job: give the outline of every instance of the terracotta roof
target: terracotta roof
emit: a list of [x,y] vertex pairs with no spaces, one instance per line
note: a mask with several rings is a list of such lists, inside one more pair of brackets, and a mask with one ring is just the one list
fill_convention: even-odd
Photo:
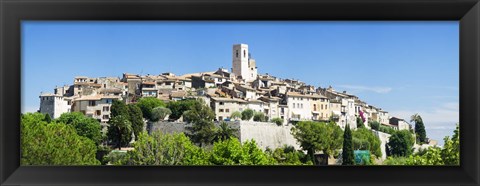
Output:
[[215,101],[231,102],[235,102],[246,103],[247,101],[240,99],[235,98],[231,98],[215,97],[211,97],[210,99],[214,100]]
[[298,97],[316,98],[326,98],[325,96],[317,94],[312,94],[314,95],[308,94],[302,94],[295,92],[287,92],[287,96]]

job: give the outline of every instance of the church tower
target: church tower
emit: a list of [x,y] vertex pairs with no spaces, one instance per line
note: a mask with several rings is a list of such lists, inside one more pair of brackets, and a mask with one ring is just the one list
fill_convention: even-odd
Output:
[[257,70],[255,60],[254,60],[250,58],[250,54],[248,49],[248,45],[244,44],[235,44],[234,46],[233,44],[232,59],[232,72],[237,76],[241,76],[241,79],[243,79],[247,81],[252,81],[256,79],[257,77]]

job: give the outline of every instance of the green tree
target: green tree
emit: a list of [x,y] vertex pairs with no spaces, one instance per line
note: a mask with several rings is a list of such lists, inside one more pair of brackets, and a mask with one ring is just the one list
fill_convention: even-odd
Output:
[[170,109],[163,107],[157,107],[153,109],[151,115],[151,121],[156,122],[160,120],[162,120],[163,121],[165,117],[166,117],[172,113]]
[[361,117],[357,117],[356,120],[357,128],[360,128],[364,127],[364,123]]
[[145,133],[141,133],[138,140],[133,144],[134,150],[128,152],[125,160],[117,164],[136,165],[209,165],[208,157],[209,155],[202,149],[194,145],[183,133],[169,134],[164,134],[158,131],[156,131],[149,135]]
[[135,104],[129,104],[128,107],[129,117],[129,121],[130,121],[132,126],[133,132],[136,138],[137,139],[140,133],[143,131],[144,127],[143,115],[141,109]]
[[369,124],[371,128],[371,129],[376,130],[378,131],[380,127],[380,123],[376,121],[373,121],[369,122]]
[[452,138],[451,138],[447,136],[444,138],[444,146],[442,150],[441,151],[442,160],[443,160],[445,165],[460,165],[460,148],[459,129],[459,125],[457,124],[453,134]]
[[152,110],[157,107],[165,107],[166,105],[163,101],[154,97],[146,97],[139,99],[139,100],[136,104],[142,111],[144,119],[145,118],[149,120],[152,120]]
[[45,115],[38,113],[28,113],[21,116],[21,165],[98,165],[101,163],[94,157],[97,149],[95,143],[91,140],[85,137],[77,135],[73,126],[54,122],[48,124],[45,120]]
[[241,119],[242,117],[242,116],[241,112],[237,111],[236,111],[232,113],[230,117],[233,121],[234,120]]
[[253,120],[259,122],[265,122],[266,120],[265,114],[262,112],[255,112],[254,117],[253,115]]
[[222,140],[226,140],[232,137],[236,137],[235,133],[239,130],[235,129],[234,129],[229,126],[228,125],[227,123],[222,121],[216,131],[215,137],[215,141]]
[[177,120],[182,116],[184,112],[189,110],[195,105],[196,99],[184,99],[186,100],[175,101],[171,101],[167,103],[167,108],[169,108],[170,109],[172,113],[169,115],[169,119],[172,120]]
[[250,109],[244,109],[246,110],[242,111],[241,116],[242,114],[242,120],[246,121],[250,120],[253,116],[254,115],[254,111]]
[[123,101],[117,100],[113,100],[112,105],[110,111],[111,109],[110,117],[112,118],[116,116],[122,115],[126,117],[129,117],[129,110],[127,106]]
[[68,113],[63,113],[60,117],[53,121],[60,123],[62,123],[73,126],[76,131],[77,134],[88,138],[95,142],[97,145],[101,143],[102,139],[101,127],[100,123],[96,119],[89,117],[86,116],[79,112],[72,112]]
[[183,117],[187,122],[193,124],[185,128],[190,132],[189,136],[193,142],[203,146],[203,144],[211,144],[215,137],[215,127],[213,123],[213,120],[215,116],[213,111],[208,107],[202,99],[198,99],[189,111],[184,112]]
[[323,151],[323,153],[329,157],[336,154],[338,149],[342,148],[343,139],[342,135],[343,135],[342,129],[332,122],[328,123],[321,122],[305,121],[301,121],[292,129],[292,133],[295,138],[299,142],[302,149],[306,150],[312,161],[315,165],[314,156],[315,151]]
[[426,133],[424,124],[422,119],[420,115],[419,114],[415,114],[411,116],[411,122],[415,122],[415,127],[416,141],[420,144],[428,143],[427,139],[426,138]]
[[47,121],[45,122],[50,123],[52,120],[49,114],[45,114],[45,118],[44,121]]
[[270,157],[271,155],[275,160],[277,165],[311,165],[311,161],[307,161],[303,162],[302,160],[304,160],[306,155],[302,152],[301,151],[297,151],[291,146],[284,145],[282,148],[276,148],[273,152],[267,149],[265,153],[270,153]]
[[118,148],[124,147],[128,145],[132,138],[132,135],[131,137],[133,131],[131,123],[126,116],[122,115],[119,115],[114,117],[109,120],[108,132],[107,133],[108,139]]
[[275,160],[270,156],[261,150],[256,144],[254,140],[247,141],[242,145],[238,139],[234,138],[232,138],[222,141],[215,142],[212,151],[210,158],[210,162],[214,165],[271,165],[275,163]]
[[348,124],[347,125],[345,128],[343,138],[343,142],[342,161],[343,159],[342,165],[354,165],[354,155],[352,139],[352,133]]
[[358,129],[352,132],[354,141],[357,140],[361,142],[359,144],[354,143],[353,149],[356,150],[369,150],[371,154],[375,155],[376,157],[380,157],[382,156],[381,147],[380,149],[381,142],[379,138],[370,130],[366,128],[358,128]]
[[271,121],[272,122],[276,123],[278,126],[281,126],[283,123],[284,122],[283,119],[276,117],[278,118],[272,118]]
[[388,144],[390,150],[390,154],[394,156],[407,156],[411,155],[413,151],[414,139],[414,138],[411,133],[407,130],[401,130],[395,132],[390,136]]

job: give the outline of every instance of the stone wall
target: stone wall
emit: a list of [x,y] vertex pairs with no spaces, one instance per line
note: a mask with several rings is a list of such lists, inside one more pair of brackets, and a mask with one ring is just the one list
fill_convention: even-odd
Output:
[[[291,131],[292,125],[286,125],[278,126],[274,123],[264,122],[242,121],[232,121],[227,123],[231,128],[237,129],[237,135],[242,143],[246,141],[251,139],[255,140],[259,147],[263,149],[269,148],[273,149],[287,145],[292,146],[296,149],[300,149],[300,147],[297,143],[290,131]],[[165,133],[175,133],[186,132],[185,127],[190,125],[183,122],[156,122],[151,124],[150,130],[155,131],[159,130]],[[217,126],[220,124],[218,122],[214,124]]]
[[377,131],[373,131],[379,138],[381,142],[380,146],[382,154],[381,160],[385,160],[387,156],[386,155],[386,147],[385,147],[388,142],[391,135],[389,134]]

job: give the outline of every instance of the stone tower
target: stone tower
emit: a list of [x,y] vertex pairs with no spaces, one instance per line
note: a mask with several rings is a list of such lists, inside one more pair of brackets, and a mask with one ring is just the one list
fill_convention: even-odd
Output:
[[237,76],[241,76],[241,79],[243,79],[247,81],[252,81],[256,79],[257,77],[257,70],[256,63],[254,59],[250,58],[250,54],[248,49],[248,45],[244,44],[235,44],[234,46],[233,44],[232,59],[232,72]]

